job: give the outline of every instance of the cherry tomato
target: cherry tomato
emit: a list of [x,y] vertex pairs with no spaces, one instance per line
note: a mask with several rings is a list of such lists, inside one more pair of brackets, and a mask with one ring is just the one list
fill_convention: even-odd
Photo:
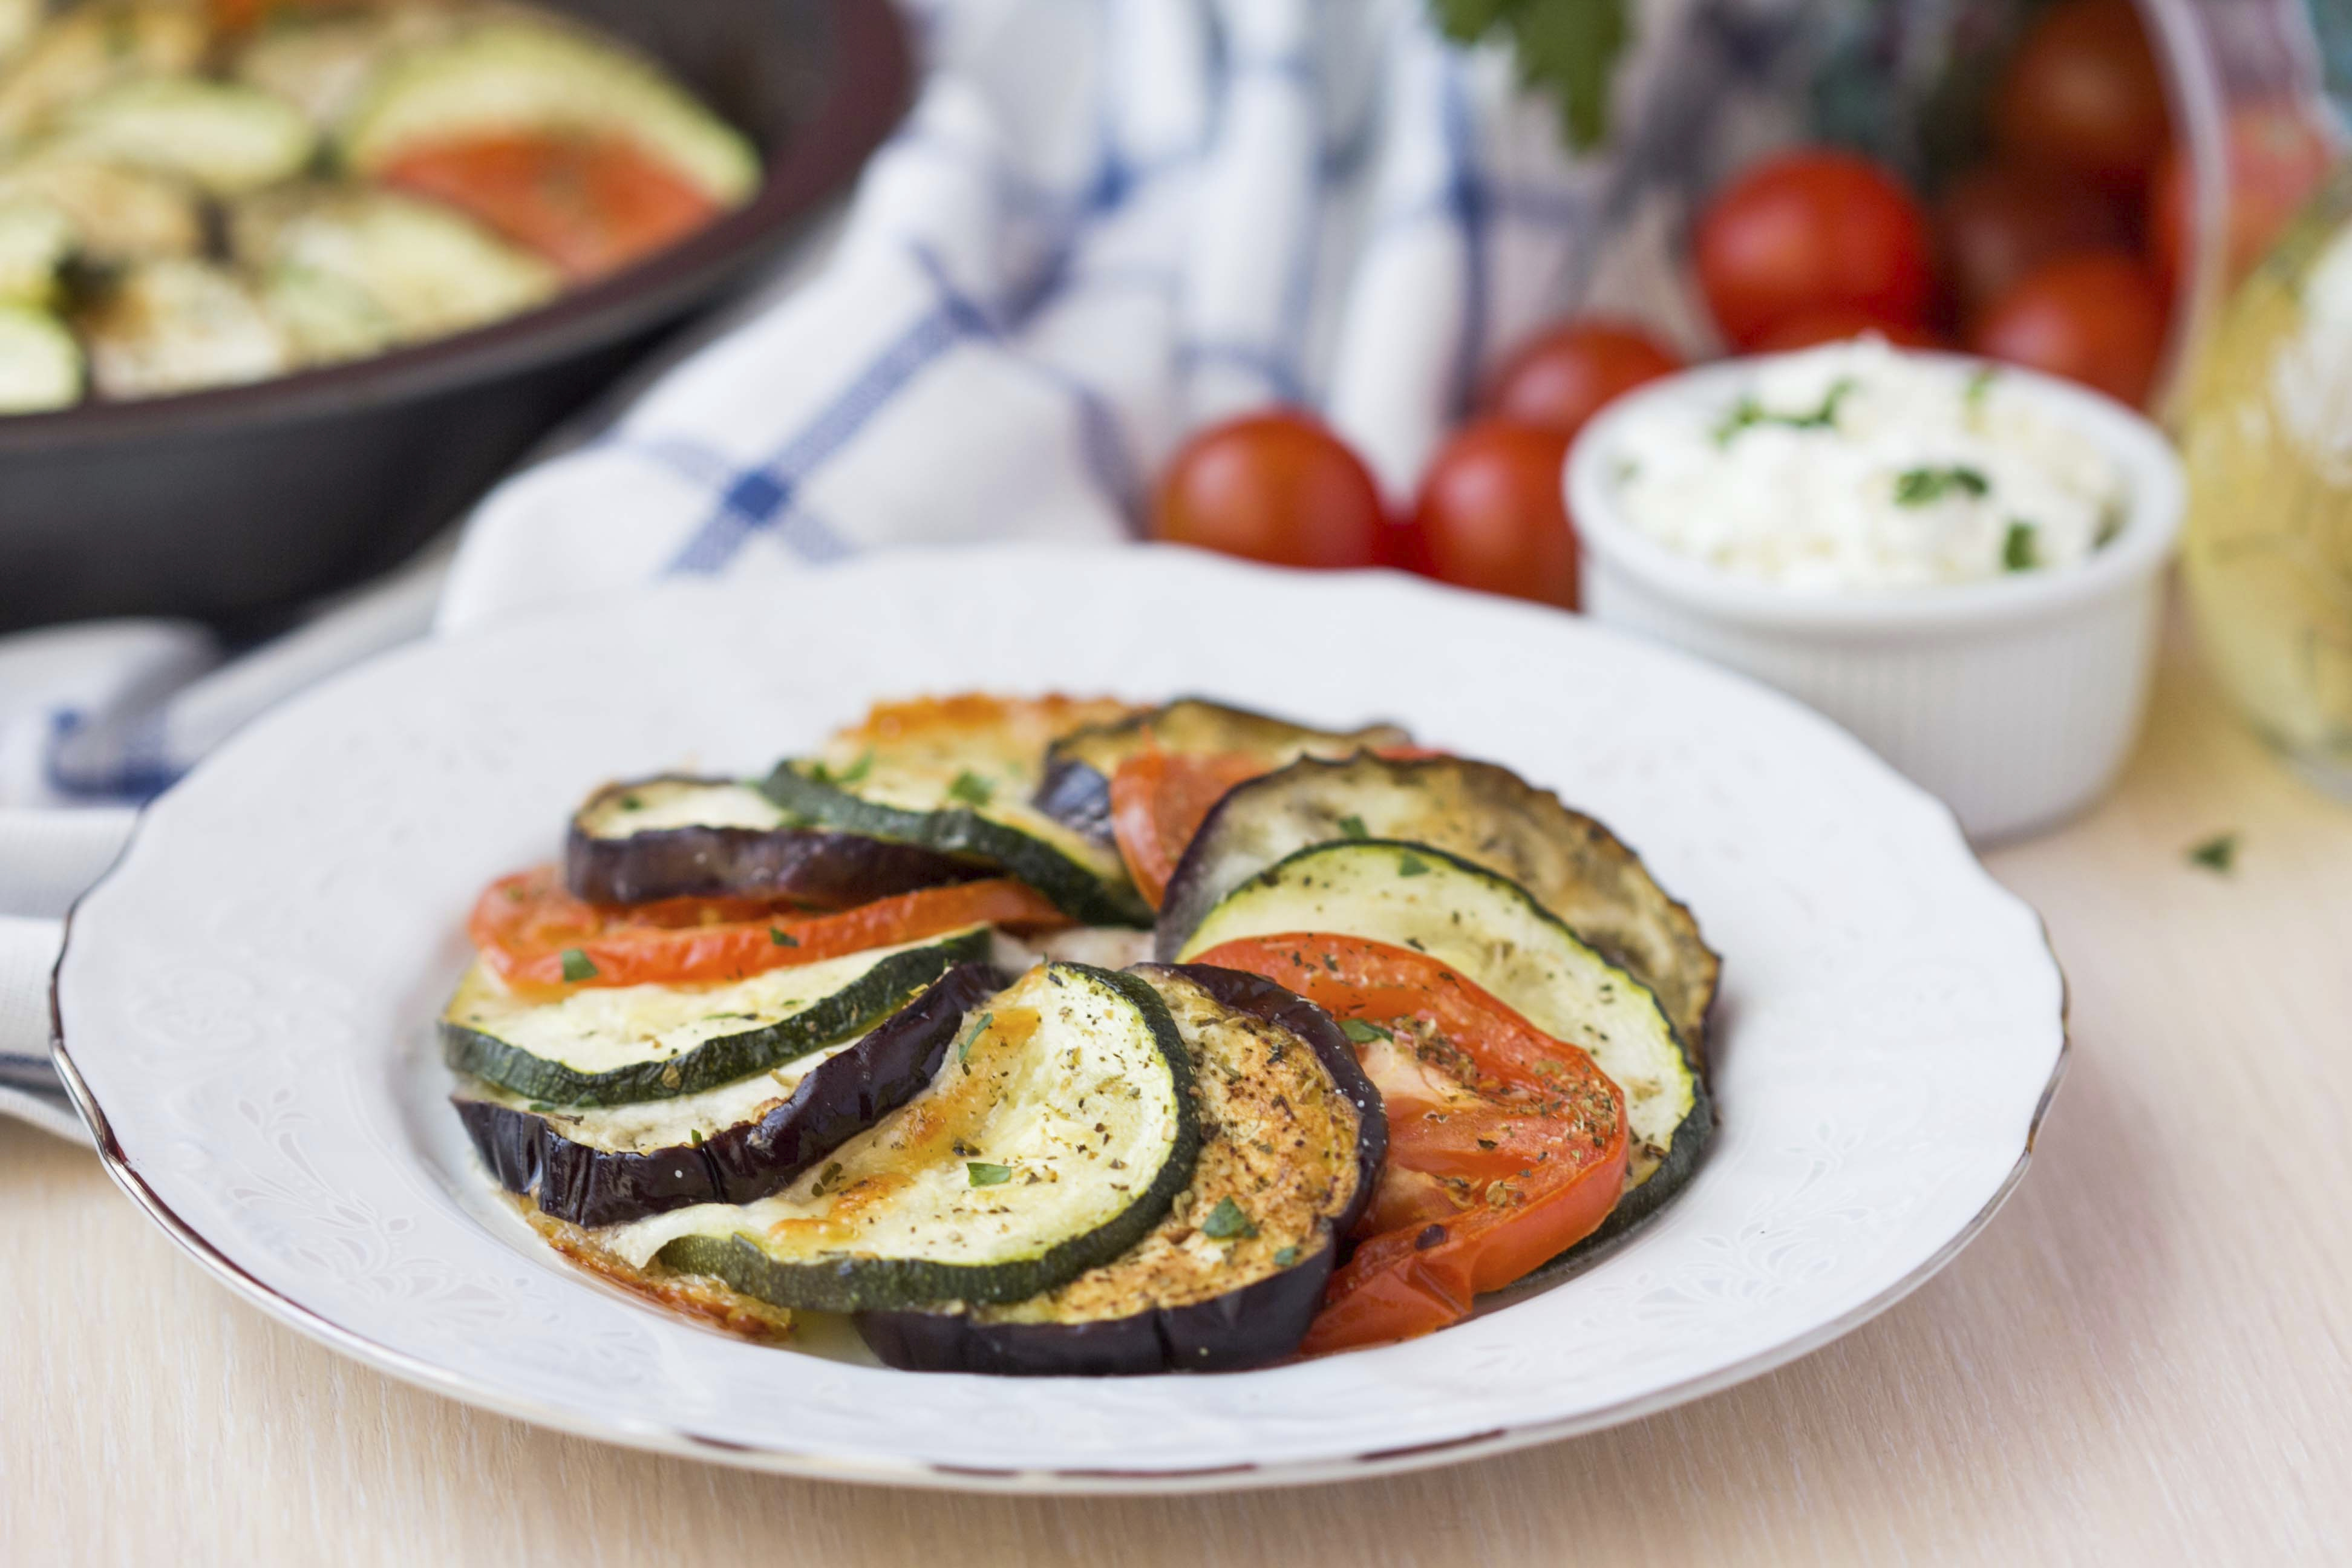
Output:
[[1745,347],[1790,317],[1826,306],[1853,306],[1886,321],[1925,325],[1933,297],[1933,246],[1927,224],[1917,205],[1892,177],[1864,159],[1842,152],[1816,148],[1777,156],[1750,167],[1706,205],[1696,232],[1696,260],[1702,289],[1718,325],[1734,343]]
[[666,164],[623,138],[542,132],[501,132],[426,143],[401,153],[378,173],[383,183],[457,207],[517,243],[545,257],[575,281],[605,275],[670,244],[706,224],[719,211],[711,198]]
[[1450,584],[1573,608],[1577,599],[1576,543],[1564,500],[1562,475],[1569,441],[1558,432],[1502,418],[1485,418],[1467,424],[1452,436],[1432,461],[1407,529],[1402,552],[1409,569]]
[[2034,171],[1992,164],[1964,176],[1948,188],[1935,209],[1945,273],[1964,317],[1975,314],[2042,262],[2073,251],[2127,246],[2129,226],[2115,200],[2100,191],[2067,184]]
[[1522,344],[1496,372],[1481,402],[1481,411],[1553,431],[1570,438],[1604,405],[1629,389],[1682,368],[1682,361],[1636,326],[1601,320],[1583,320],[1563,323]]
[[2169,122],[2161,78],[2132,0],[2058,0],[2030,25],[1995,89],[1990,117],[1995,142],[2012,163],[2120,188],[2131,188],[2143,180],[2167,148]]
[[1295,934],[1232,941],[1192,961],[1259,973],[1308,998],[1343,1022],[1384,1102],[1391,1140],[1378,1189],[1357,1234],[1362,1240],[1334,1278],[1302,1348],[1309,1355],[1422,1335],[1466,1317],[1476,1294],[1511,1283],[1591,1233],[1612,1211],[1622,1191],[1628,1148],[1622,1094],[1580,1047],[1541,1033],[1502,1003],[1430,956],[1407,949],[1344,935]]
[[731,981],[778,968],[807,963],[989,922],[1041,930],[1067,925],[1067,919],[1045,897],[1020,882],[1000,878],[901,893],[835,913],[814,914],[758,900],[675,900],[624,908],[592,905],[570,895],[555,868],[541,868],[502,879],[483,891],[468,919],[467,931],[486,963],[510,984],[530,988]]
[[[2233,283],[2252,270],[2327,173],[2334,156],[2329,140],[2294,104],[2253,104],[2233,110],[2227,130],[2228,210],[2225,283]],[[2166,153],[2149,187],[2148,238],[2152,260],[2160,279],[2177,280],[2193,218],[2193,168],[2179,149]]]
[[1275,564],[1337,568],[1381,564],[1388,555],[1387,520],[1376,482],[1360,459],[1320,422],[1302,413],[1285,411],[1247,416],[1202,430],[1177,452],[1164,473],[1155,500],[1152,527],[1154,537]]
[[2125,252],[2099,251],[2058,258],[2030,273],[1986,310],[1970,337],[1970,346],[1976,353],[2076,380],[2135,406],[2144,404],[2152,388],[2164,344],[2167,321],[2163,293],[2144,265]]
[[1828,306],[1790,316],[1762,335],[1753,346],[1756,353],[1790,351],[1852,339],[1873,332],[1899,347],[1935,348],[1948,346],[1941,335],[1918,325],[1885,320],[1853,306]]

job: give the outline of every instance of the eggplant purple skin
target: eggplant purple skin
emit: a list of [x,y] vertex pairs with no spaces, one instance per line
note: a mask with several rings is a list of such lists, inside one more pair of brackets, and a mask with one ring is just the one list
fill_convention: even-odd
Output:
[[1327,1285],[1352,1231],[1374,1195],[1389,1142],[1385,1110],[1378,1090],[1363,1072],[1350,1043],[1321,1007],[1259,975],[1195,963],[1160,968],[1192,981],[1222,1004],[1281,1026],[1308,1045],[1359,1114],[1357,1187],[1346,1209],[1323,1222],[1323,1245],[1291,1267],[1206,1301],[1079,1323],[982,1323],[963,1313],[903,1311],[859,1313],[856,1321],[863,1340],[885,1364],[901,1370],[1003,1375],[1139,1375],[1160,1373],[1242,1371],[1278,1363],[1294,1354],[1322,1303]]
[[1114,842],[1109,780],[1093,765],[1069,757],[1050,757],[1031,800],[1035,808],[1073,831],[1106,845]]
[[743,1204],[770,1194],[910,1098],[933,1078],[968,1009],[1003,986],[1003,977],[985,964],[965,964],[953,968],[861,1040],[805,1074],[790,1097],[758,1121],[723,1130],[701,1142],[638,1152],[602,1151],[571,1141],[539,1114],[457,1094],[451,1099],[478,1152],[506,1190],[535,1195],[539,1208],[557,1218],[591,1229],[703,1203]]
[[[687,826],[638,833],[625,837],[600,837],[583,832],[576,816],[567,833],[564,859],[566,887],[576,897],[595,904],[625,905],[675,898],[773,898],[796,900],[818,908],[842,908],[924,888],[972,880],[993,874],[991,870],[921,847],[821,829],[792,827]],[[611,786],[603,794],[660,783],[720,783],[725,781],[665,775]]]

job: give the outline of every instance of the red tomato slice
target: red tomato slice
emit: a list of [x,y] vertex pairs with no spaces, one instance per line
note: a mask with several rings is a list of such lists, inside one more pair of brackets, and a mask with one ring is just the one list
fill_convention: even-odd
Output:
[[1135,885],[1153,910],[1158,909],[1183,851],[1219,799],[1232,787],[1267,771],[1262,761],[1243,752],[1187,755],[1151,749],[1128,758],[1119,764],[1110,782],[1111,817],[1115,839]]
[[751,900],[677,900],[627,909],[590,904],[566,892],[555,868],[544,867],[501,879],[483,892],[467,921],[468,933],[487,963],[511,985],[562,987],[586,966],[593,971],[575,983],[604,986],[721,982],[916,940],[984,921],[1034,930],[1068,924],[1068,921],[1042,893],[1010,879],[992,879],[896,895],[837,912],[814,914]]
[[719,209],[709,197],[670,167],[622,137],[519,131],[468,136],[417,146],[395,157],[378,173],[383,183],[456,207],[514,241],[545,257],[575,281],[601,277],[668,245],[709,222]]
[[1433,958],[1407,949],[1338,934],[1293,934],[1224,942],[1191,961],[1257,973],[1314,1001],[1343,1023],[1385,1102],[1391,1134],[1390,1156],[1353,1256],[1337,1273],[1302,1349],[1309,1355],[1418,1336],[1467,1317],[1475,1295],[1511,1283],[1591,1233],[1612,1209],[1622,1189],[1628,1151],[1622,1095],[1582,1049],[1539,1032],[1512,1010]]

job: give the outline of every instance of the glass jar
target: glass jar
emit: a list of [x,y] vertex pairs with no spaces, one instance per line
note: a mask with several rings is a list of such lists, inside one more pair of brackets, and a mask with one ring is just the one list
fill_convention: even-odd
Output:
[[2352,169],[2341,170],[2230,301],[2202,349],[2183,405],[2182,440],[2190,484],[2185,571],[2200,639],[2216,676],[2254,725],[2324,786],[2352,800]]

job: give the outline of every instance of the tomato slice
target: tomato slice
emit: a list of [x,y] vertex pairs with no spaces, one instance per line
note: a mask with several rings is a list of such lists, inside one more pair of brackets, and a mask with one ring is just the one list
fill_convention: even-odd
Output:
[[1111,817],[1115,840],[1137,888],[1153,909],[1158,909],[1182,853],[1219,799],[1234,786],[1265,773],[1265,763],[1252,755],[1237,752],[1190,755],[1152,749],[1132,755],[1118,764],[1110,783]]
[[502,878],[481,894],[467,923],[469,935],[488,964],[510,984],[525,987],[721,982],[908,942],[983,922],[1035,930],[1067,925],[1068,920],[1043,895],[1017,880],[997,879],[919,889],[830,913],[809,913],[787,905],[748,900],[676,900],[640,907],[601,907],[572,897],[552,866]]
[[1257,973],[1318,1003],[1342,1024],[1385,1101],[1391,1137],[1389,1158],[1353,1256],[1336,1274],[1302,1349],[1310,1355],[1418,1336],[1466,1318],[1475,1295],[1511,1283],[1591,1233],[1612,1209],[1622,1189],[1628,1147],[1622,1094],[1580,1047],[1549,1036],[1437,960],[1412,950],[1348,936],[1307,932],[1223,942],[1191,961]]
[[384,184],[457,207],[515,242],[542,255],[575,281],[602,277],[675,241],[708,223],[719,209],[706,193],[624,137],[542,132],[512,132],[459,137],[421,144],[394,157],[378,174]]

